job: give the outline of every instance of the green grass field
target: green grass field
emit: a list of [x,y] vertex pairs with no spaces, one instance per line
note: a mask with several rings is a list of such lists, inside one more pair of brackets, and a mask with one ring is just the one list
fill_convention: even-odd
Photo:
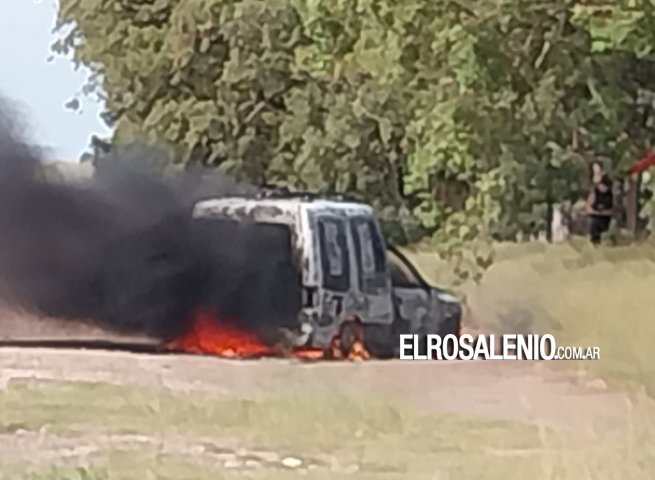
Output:
[[[0,479],[58,480],[157,479],[185,480],[211,478],[289,479],[294,478],[413,479],[599,479],[644,479],[648,471],[655,471],[655,459],[652,455],[652,426],[640,420],[629,434],[595,441],[567,436],[560,432],[511,422],[446,415],[422,415],[401,402],[362,394],[335,396],[320,392],[290,393],[259,398],[220,398],[96,384],[13,381],[0,395]],[[25,458],[12,451],[12,442],[30,432],[39,438]],[[72,443],[77,449],[96,446],[83,457],[64,457],[62,446]],[[304,462],[302,467],[285,466],[281,460],[289,456]],[[120,438],[138,438],[121,444]],[[243,466],[247,459],[256,466]],[[642,413],[635,411],[635,421]]]

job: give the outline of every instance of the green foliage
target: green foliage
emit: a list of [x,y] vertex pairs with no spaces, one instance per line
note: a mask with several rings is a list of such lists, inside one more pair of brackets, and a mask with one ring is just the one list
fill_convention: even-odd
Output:
[[[655,43],[653,5],[645,0],[595,6],[580,1],[486,0],[459,2],[448,0],[265,0],[61,0],[60,24],[71,29],[54,48],[63,53],[73,48],[75,58],[93,69],[90,92],[98,81],[107,98],[107,118],[116,123],[115,139],[118,143],[139,139],[171,145],[182,164],[202,163],[220,168],[242,180],[282,184],[325,192],[349,191],[374,204],[394,241],[406,242],[426,233],[433,235],[442,253],[463,258],[465,248],[486,243],[488,239],[513,239],[519,232],[532,234],[546,228],[549,205],[576,201],[582,195],[580,179],[591,156],[606,155],[617,174],[649,144],[653,123],[655,63],[651,53]],[[479,254],[462,275],[477,275],[489,262],[490,254]]]

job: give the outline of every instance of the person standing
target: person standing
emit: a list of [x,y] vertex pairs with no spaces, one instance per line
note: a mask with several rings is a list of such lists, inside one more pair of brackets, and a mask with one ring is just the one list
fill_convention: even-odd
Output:
[[611,220],[613,212],[614,205],[611,179],[605,172],[602,165],[599,161],[592,162],[592,189],[588,197],[587,204],[587,211],[590,220],[589,225],[589,234],[591,242],[596,245],[600,243],[603,234],[609,230]]

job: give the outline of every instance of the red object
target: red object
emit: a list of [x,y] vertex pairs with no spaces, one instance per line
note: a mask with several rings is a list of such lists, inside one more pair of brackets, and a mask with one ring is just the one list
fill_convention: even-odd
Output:
[[632,164],[628,170],[628,174],[633,174],[640,173],[653,166],[655,166],[655,153],[650,149],[648,149],[643,157]]

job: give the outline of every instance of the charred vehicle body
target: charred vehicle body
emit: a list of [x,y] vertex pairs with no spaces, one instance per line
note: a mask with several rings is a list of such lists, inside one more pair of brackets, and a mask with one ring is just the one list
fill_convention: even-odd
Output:
[[[208,225],[226,222],[235,225],[256,225],[266,237],[274,236],[288,255],[286,259],[278,256],[278,262],[289,261],[295,277],[287,280],[297,282],[298,290],[287,289],[298,294],[297,311],[290,336],[293,347],[329,348],[330,342],[338,335],[345,350],[357,338],[377,358],[397,355],[400,334],[459,334],[462,316],[461,303],[444,290],[430,286],[398,250],[387,245],[373,211],[369,205],[340,198],[324,198],[310,195],[268,192],[252,198],[239,197],[207,199],[196,203],[193,212],[194,222]],[[286,305],[293,305],[293,301],[279,300]]]

